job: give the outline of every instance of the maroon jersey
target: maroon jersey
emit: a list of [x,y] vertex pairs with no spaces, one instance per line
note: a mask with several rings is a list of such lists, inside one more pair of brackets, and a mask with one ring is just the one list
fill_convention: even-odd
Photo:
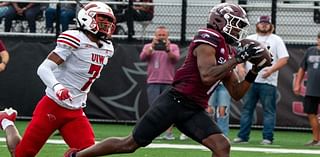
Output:
[[6,48],[3,42],[0,40],[0,53],[5,50],[6,50]]
[[215,48],[216,52],[216,61],[218,65],[225,63],[231,56],[230,47],[225,41],[224,37],[218,32],[212,29],[200,29],[197,34],[194,38],[189,47],[189,50],[186,58],[183,64],[177,71],[174,80],[173,85],[174,89],[179,92],[187,98],[193,101],[199,105],[204,108],[208,107],[207,103],[210,95],[220,81],[215,82],[210,85],[206,85],[202,82],[197,64],[197,57],[193,55],[193,50],[200,44],[206,44],[210,45]]

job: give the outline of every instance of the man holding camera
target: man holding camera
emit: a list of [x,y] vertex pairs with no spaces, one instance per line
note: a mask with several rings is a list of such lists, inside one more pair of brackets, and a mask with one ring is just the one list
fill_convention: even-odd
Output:
[[[168,29],[164,26],[160,26],[156,28],[154,37],[151,43],[146,44],[143,49],[140,55],[140,59],[147,62],[148,65],[147,70],[147,85],[148,103],[151,105],[158,95],[159,95],[168,87],[172,84],[176,68],[175,66],[179,59],[180,54],[180,50],[178,45],[171,43],[169,39],[169,34]],[[171,128],[169,128],[166,133],[163,139],[172,140],[174,139],[172,133]]]

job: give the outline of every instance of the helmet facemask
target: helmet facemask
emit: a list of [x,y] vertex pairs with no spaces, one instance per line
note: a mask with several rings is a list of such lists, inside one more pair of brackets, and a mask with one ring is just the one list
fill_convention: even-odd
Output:
[[116,28],[115,21],[114,17],[104,13],[96,13],[95,18],[96,27],[97,34],[99,34],[105,37],[106,38],[111,38],[111,36],[115,30]]
[[226,24],[223,28],[222,30],[223,32],[224,33],[233,39],[233,40],[238,41],[245,37],[247,35],[247,31],[249,26],[249,23],[247,19],[244,19],[233,15],[229,13],[226,13],[224,16],[225,21],[226,19]]

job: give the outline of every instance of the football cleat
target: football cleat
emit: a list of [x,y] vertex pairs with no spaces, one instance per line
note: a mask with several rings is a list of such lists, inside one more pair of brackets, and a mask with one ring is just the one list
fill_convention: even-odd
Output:
[[[2,111],[0,111],[0,124],[2,124],[1,123],[3,119],[7,119],[13,122],[15,121],[17,115],[17,111],[11,108],[7,109],[9,108],[6,108]],[[2,129],[3,129],[1,125],[0,125],[1,128]]]
[[65,151],[64,157],[76,157],[76,153],[80,150],[75,148],[70,148],[69,151],[68,149],[66,153]]

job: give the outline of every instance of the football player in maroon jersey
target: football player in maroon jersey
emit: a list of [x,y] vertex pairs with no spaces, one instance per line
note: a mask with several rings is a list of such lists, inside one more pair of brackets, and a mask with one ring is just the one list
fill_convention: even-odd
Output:
[[259,56],[263,49],[254,45],[249,43],[242,47],[237,54],[232,54],[231,48],[231,44],[237,43],[241,39],[245,29],[249,24],[245,11],[238,4],[222,3],[212,8],[209,15],[207,28],[199,29],[190,45],[188,54],[182,66],[177,70],[172,87],[154,101],[152,106],[138,122],[135,127],[131,135],[123,138],[110,138],[106,139],[101,142],[80,151],[72,149],[65,153],[65,157],[88,157],[99,156],[118,153],[132,153],[137,149],[148,145],[158,136],[173,124],[182,132],[189,137],[203,145],[212,151],[212,156],[217,157],[228,157],[230,152],[230,145],[229,141],[222,133],[216,124],[206,113],[207,103],[209,96],[219,82],[222,81],[228,90],[230,94],[235,100],[239,100],[246,92],[257,75],[257,70],[262,68],[255,66],[246,76],[244,80],[240,82],[232,71],[238,63],[242,63],[254,56]]

